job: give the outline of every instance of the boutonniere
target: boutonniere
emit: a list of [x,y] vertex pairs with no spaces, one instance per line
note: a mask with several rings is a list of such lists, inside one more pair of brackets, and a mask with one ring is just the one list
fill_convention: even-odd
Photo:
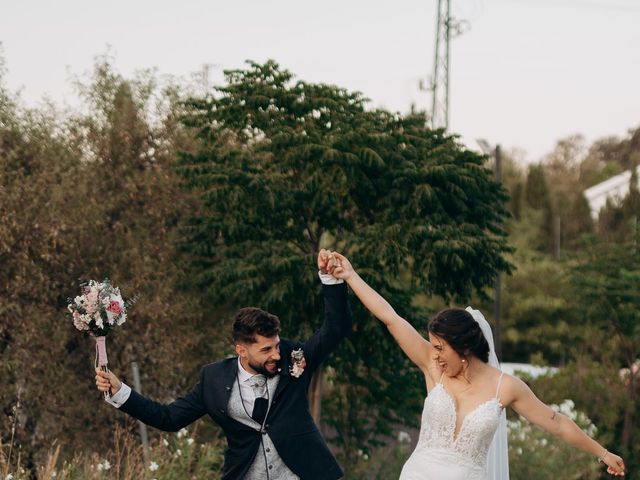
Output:
[[291,351],[291,365],[289,371],[290,375],[295,378],[299,378],[303,373],[306,366],[306,361],[304,357],[304,352],[301,348]]

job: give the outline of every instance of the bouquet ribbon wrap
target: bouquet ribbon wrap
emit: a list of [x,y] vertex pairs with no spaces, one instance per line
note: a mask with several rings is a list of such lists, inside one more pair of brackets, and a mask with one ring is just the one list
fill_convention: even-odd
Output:
[[105,371],[108,363],[107,353],[106,348],[106,336],[99,336],[95,338],[96,342],[96,367],[104,367]]
[[[108,361],[106,347],[106,336],[95,336],[96,344],[96,351],[95,366],[101,369],[102,371],[107,372],[109,371],[107,367]],[[110,396],[110,392],[105,390],[104,394],[104,398],[109,400]]]

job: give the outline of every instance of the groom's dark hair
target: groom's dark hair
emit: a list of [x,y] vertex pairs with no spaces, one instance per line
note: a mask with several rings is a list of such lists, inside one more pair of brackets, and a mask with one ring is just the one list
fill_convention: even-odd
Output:
[[255,334],[267,337],[273,337],[279,334],[280,330],[280,322],[278,317],[268,312],[256,307],[246,307],[237,311],[233,319],[232,334],[233,343],[246,343],[250,344],[256,342]]
[[479,325],[468,311],[458,308],[449,308],[439,312],[436,316],[431,319],[428,325],[428,331],[443,339],[462,357],[466,357],[470,353],[486,363],[488,363],[490,347]]

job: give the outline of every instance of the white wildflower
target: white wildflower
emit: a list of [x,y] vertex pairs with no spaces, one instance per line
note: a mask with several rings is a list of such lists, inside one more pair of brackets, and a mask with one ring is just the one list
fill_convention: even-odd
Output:
[[186,428],[182,428],[182,429],[178,431],[176,435],[177,435],[178,438],[181,438],[187,434],[188,432]]
[[187,440],[187,444],[190,445],[192,445],[194,443],[194,439],[192,438],[188,438]]
[[152,461],[149,466],[149,470],[153,472],[159,469],[158,464],[154,461]]
[[401,431],[398,433],[397,440],[400,443],[409,443],[411,442],[411,438],[409,434],[405,431]]
[[163,438],[162,442],[165,447],[168,447],[169,446],[169,442],[165,439]]

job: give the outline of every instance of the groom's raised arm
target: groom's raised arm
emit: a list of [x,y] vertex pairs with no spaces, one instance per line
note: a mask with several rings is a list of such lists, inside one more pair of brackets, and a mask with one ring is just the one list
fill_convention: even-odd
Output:
[[330,275],[319,273],[323,283],[322,289],[324,300],[324,321],[322,325],[304,344],[303,349],[309,371],[313,372],[322,362],[338,345],[340,341],[351,333],[352,327],[352,318],[348,300],[348,290],[345,282],[330,284],[337,280]]

